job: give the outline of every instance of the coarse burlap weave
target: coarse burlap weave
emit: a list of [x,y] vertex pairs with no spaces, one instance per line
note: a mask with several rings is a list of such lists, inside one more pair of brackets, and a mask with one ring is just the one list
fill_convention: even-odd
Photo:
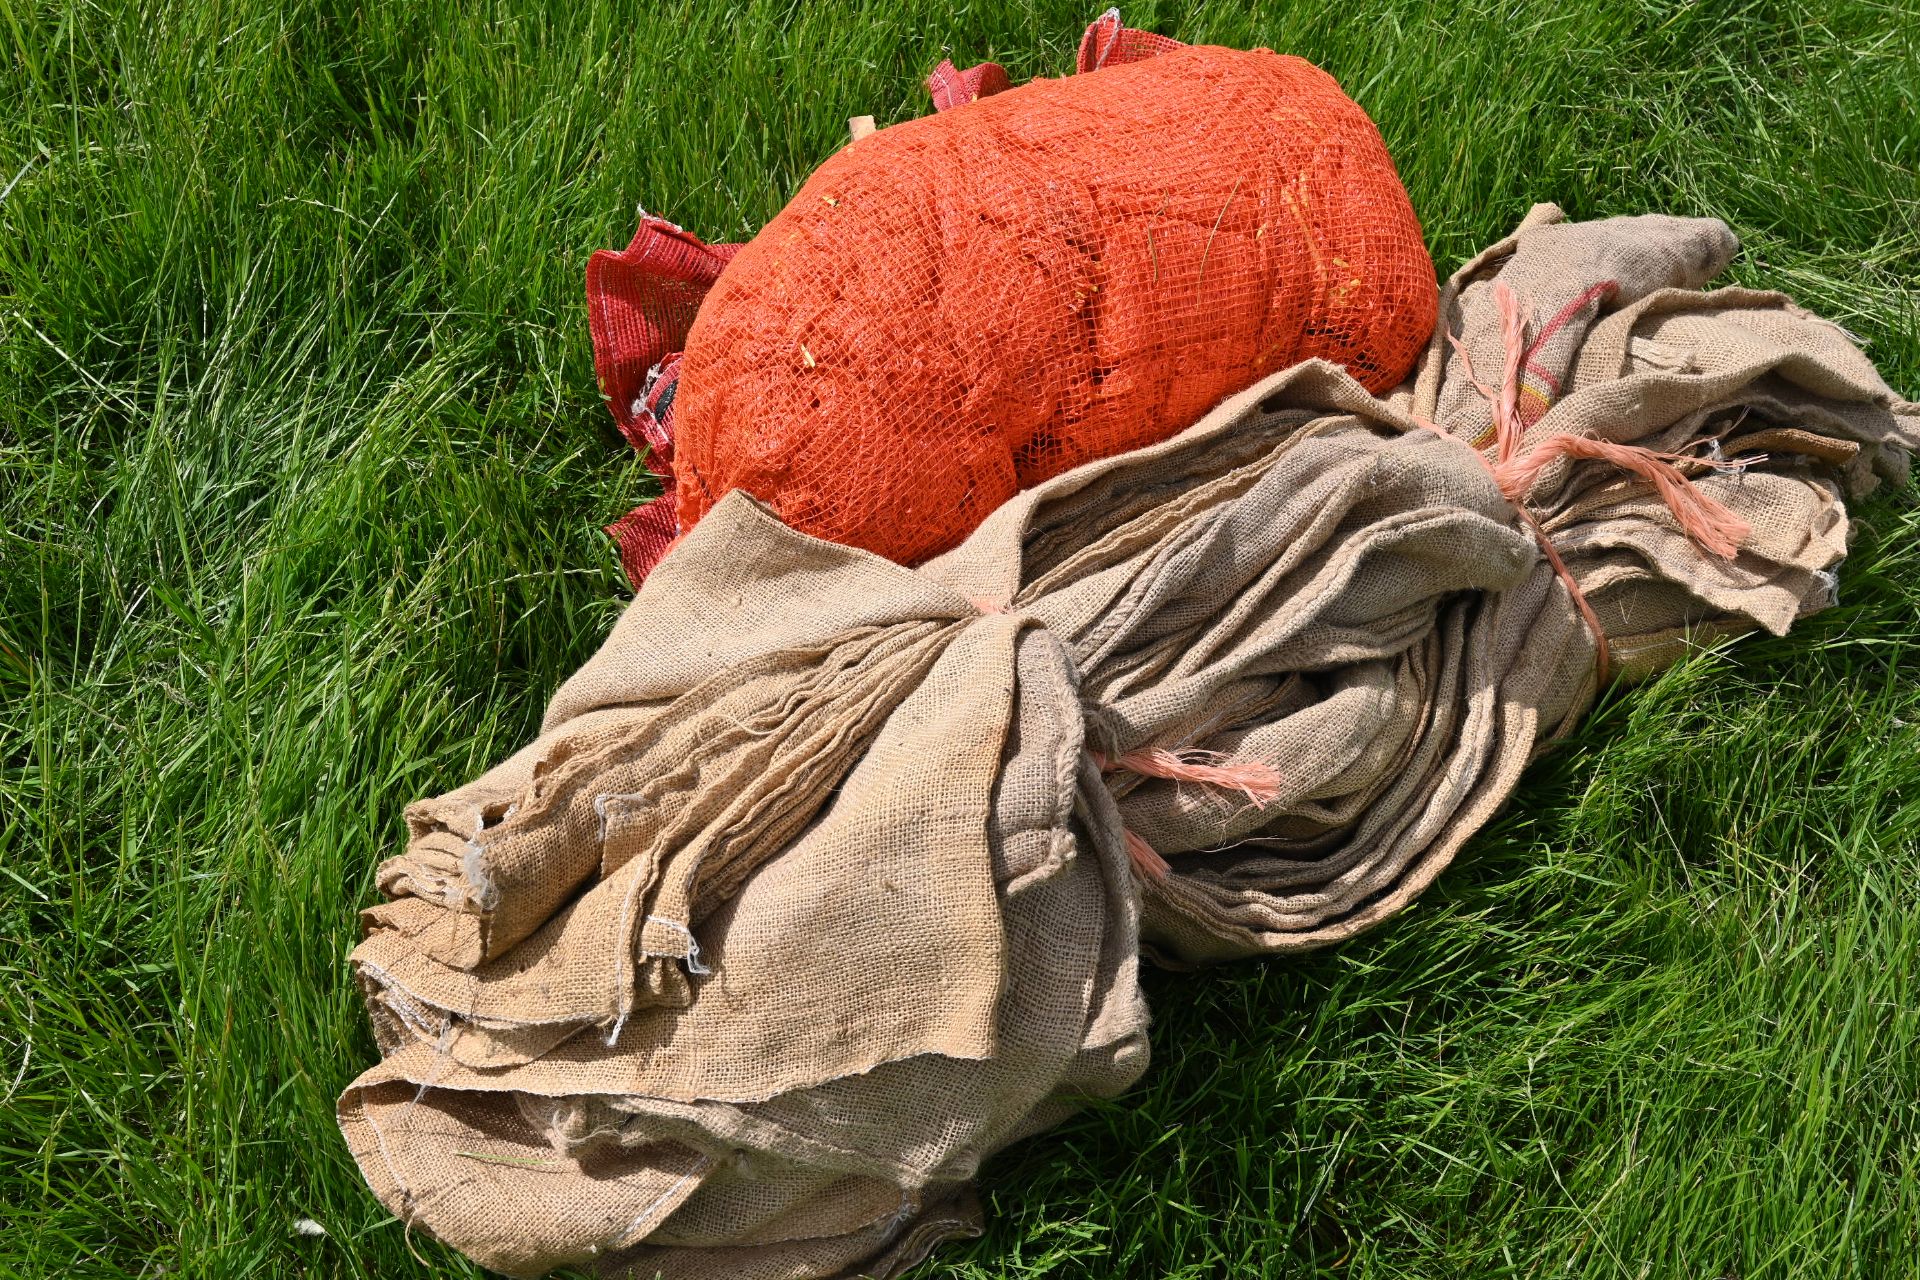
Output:
[[[1383,921],[1419,893],[1508,797],[1526,761],[1584,713],[1598,682],[1596,633],[1483,454],[1503,391],[1531,449],[1567,433],[1701,459],[1673,464],[1750,528],[1730,559],[1706,553],[1651,485],[1600,460],[1559,458],[1542,466],[1524,499],[1607,635],[1614,672],[1635,678],[1674,660],[1694,637],[1786,628],[1829,601],[1847,533],[1846,499],[1903,474],[1920,422],[1841,330],[1769,292],[1701,289],[1736,251],[1722,223],[1655,216],[1566,225],[1545,205],[1444,289],[1437,335],[1413,382],[1381,401],[1326,362],[1304,364],[1245,389],[1174,440],[1079,468],[1014,498],[955,550],[917,569],[795,533],[742,493],[728,496],[657,569],[597,655],[558,691],[537,740],[466,787],[409,808],[409,847],[386,864],[354,963],[385,1056],[341,1097],[341,1127],[373,1190],[396,1214],[502,1272],[531,1275],[564,1264],[641,1277],[893,1275],[978,1220],[967,1186],[984,1156],[1134,1082],[1148,1062],[1137,954],[1184,965],[1321,946]],[[1269,769],[1280,793],[1268,800],[1113,768],[1149,748],[1204,751]],[[1142,841],[1172,864],[1164,878],[1136,874],[1127,848]],[[1525,302],[1524,351],[1501,296]]]

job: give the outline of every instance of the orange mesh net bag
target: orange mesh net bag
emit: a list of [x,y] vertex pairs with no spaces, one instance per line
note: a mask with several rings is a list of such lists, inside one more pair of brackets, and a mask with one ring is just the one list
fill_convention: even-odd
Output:
[[[1171,437],[1228,394],[1276,370],[1319,356],[1341,365],[1376,393],[1403,380],[1433,329],[1438,288],[1419,224],[1375,125],[1326,73],[1296,57],[1202,46],[1126,29],[1111,12],[1087,30],[1074,76],[1007,89],[999,67],[939,68],[928,82],[941,113],[867,135],[826,161],[750,244],[716,251],[712,285],[693,313],[677,363],[662,348],[639,395],[602,372],[617,417],[671,466],[672,493],[613,528],[635,576],[729,491],[744,488],[798,530],[914,565],[953,546],[1014,494],[1079,465]],[[673,414],[670,438],[651,402],[665,395]]]

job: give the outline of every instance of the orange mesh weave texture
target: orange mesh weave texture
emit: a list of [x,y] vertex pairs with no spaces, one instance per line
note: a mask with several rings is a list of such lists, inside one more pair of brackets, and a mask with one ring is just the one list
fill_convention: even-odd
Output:
[[953,546],[1012,494],[1075,466],[1172,436],[1227,394],[1273,371],[1315,356],[1339,362],[1375,392],[1400,382],[1433,330],[1438,287],[1417,219],[1376,127],[1330,76],[1305,61],[1269,52],[1178,46],[1061,80],[1041,80],[874,133],[831,157],[718,277],[689,330],[675,412],[678,525],[687,530],[729,489],[745,488],[799,530],[913,564]]

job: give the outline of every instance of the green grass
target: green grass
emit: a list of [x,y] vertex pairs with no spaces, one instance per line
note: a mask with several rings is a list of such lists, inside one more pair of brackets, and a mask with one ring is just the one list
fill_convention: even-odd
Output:
[[[457,1255],[404,1232],[367,1194],[333,1127],[333,1096],[374,1054],[344,965],[376,860],[402,837],[401,804],[463,781],[531,733],[547,693],[596,646],[626,594],[599,527],[649,491],[594,390],[580,286],[586,253],[625,241],[637,200],[714,239],[748,235],[865,111],[889,122],[922,111],[918,79],[939,57],[1003,59],[1016,77],[1063,70],[1093,4],[872,3],[835,9],[750,3],[617,13],[594,0],[535,7],[233,0],[0,2],[0,183],[20,174],[0,206],[0,1099],[0,1277],[472,1275]],[[1839,607],[1785,639],[1704,656],[1607,705],[1413,911],[1381,932],[1321,956],[1151,979],[1157,1064],[1133,1096],[1008,1153],[985,1171],[994,1224],[984,1240],[939,1254],[928,1276],[1911,1276],[1920,1253],[1920,513],[1898,495],[1868,506]],[[1327,65],[1375,115],[1397,156],[1444,270],[1548,198],[1583,216],[1655,210],[1722,215],[1746,238],[1738,279],[1785,288],[1863,337],[1896,386],[1920,389],[1920,7],[1899,3],[1373,3],[1132,5],[1130,20],[1183,37],[1296,51]]]

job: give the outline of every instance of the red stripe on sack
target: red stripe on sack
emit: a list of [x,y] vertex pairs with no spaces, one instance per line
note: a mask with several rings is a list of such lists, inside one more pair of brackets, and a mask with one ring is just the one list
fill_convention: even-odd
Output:
[[590,257],[585,276],[589,325],[599,386],[622,433],[638,448],[651,446],[643,437],[635,439],[635,408],[650,370],[669,355],[681,350],[699,305],[739,245],[710,246],[666,220],[644,214],[627,250],[599,250]]
[[637,591],[648,575],[678,540],[679,532],[675,513],[674,488],[670,482],[660,496],[636,508],[605,529],[618,548],[623,569]]

